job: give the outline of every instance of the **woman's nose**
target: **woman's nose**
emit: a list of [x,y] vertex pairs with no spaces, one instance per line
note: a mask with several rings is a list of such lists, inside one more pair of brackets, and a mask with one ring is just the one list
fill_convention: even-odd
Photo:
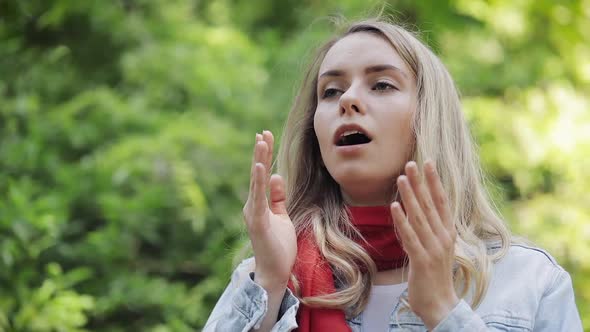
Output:
[[339,102],[340,106],[340,112],[342,116],[347,114],[351,115],[355,113],[359,113],[364,114],[365,112],[365,108],[361,100],[360,96],[360,92],[355,88],[351,86],[344,94],[342,94]]

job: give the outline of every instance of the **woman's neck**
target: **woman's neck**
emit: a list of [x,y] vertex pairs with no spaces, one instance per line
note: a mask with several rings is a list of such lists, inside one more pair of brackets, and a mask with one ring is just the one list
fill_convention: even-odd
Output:
[[388,205],[394,201],[396,189],[393,185],[388,188],[381,188],[381,190],[369,190],[365,189],[361,190],[344,190],[342,187],[340,188],[342,196],[346,205],[351,206],[384,206]]

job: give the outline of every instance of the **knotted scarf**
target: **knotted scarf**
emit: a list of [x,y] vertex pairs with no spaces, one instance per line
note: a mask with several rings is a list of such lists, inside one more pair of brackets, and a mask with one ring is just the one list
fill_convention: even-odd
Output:
[[[363,247],[371,257],[380,271],[398,268],[403,266],[406,260],[406,255],[395,233],[389,206],[372,206],[370,207],[348,207],[349,216],[353,224],[362,235],[366,242],[360,239],[352,239]],[[297,257],[293,271],[300,284],[300,296],[304,297],[330,294],[335,292],[334,276],[331,267],[321,255],[310,232],[299,236],[297,240],[298,248]],[[311,308],[301,303],[297,319],[299,327],[298,332],[323,331],[339,332],[344,331],[351,331],[345,320],[345,315],[342,310],[334,309]],[[288,286],[293,289],[291,282]]]

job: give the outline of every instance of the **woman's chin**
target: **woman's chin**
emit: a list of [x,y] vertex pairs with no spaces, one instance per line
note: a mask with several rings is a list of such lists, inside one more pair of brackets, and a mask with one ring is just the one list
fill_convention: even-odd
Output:
[[380,174],[374,170],[367,168],[366,165],[352,165],[342,166],[330,173],[337,183],[341,186],[349,187],[347,186],[355,187],[360,186],[364,187],[371,186],[382,187],[386,183],[390,182],[394,179],[388,174]]

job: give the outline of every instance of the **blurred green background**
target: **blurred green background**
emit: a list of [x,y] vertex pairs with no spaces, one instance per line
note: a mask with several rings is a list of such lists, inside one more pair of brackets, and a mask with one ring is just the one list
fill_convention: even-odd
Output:
[[[199,331],[228,280],[237,249],[246,241],[240,212],[247,194],[250,158],[255,132],[269,128],[279,135],[308,54],[334,30],[327,17],[338,13],[350,19],[361,17],[384,2],[361,0],[316,1],[238,0],[87,0],[0,0],[0,331]],[[461,91],[467,115],[480,148],[483,165],[493,183],[489,186],[512,230],[546,248],[571,273],[585,329],[590,332],[590,99],[590,1],[478,0],[414,1],[390,1],[386,11],[422,32],[423,39],[435,49],[451,71]]]

